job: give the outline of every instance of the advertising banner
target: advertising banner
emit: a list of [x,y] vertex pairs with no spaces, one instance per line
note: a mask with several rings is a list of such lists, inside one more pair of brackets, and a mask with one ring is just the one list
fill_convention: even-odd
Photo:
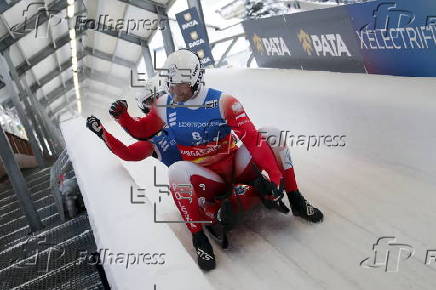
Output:
[[349,13],[355,35],[359,45],[368,73],[404,76],[436,76],[436,0],[393,0],[391,1],[377,1],[345,6]]
[[257,63],[261,67],[293,69],[335,71],[340,72],[365,72],[370,73],[403,76],[436,76],[436,0],[418,0],[414,1],[404,0],[379,0],[365,3],[347,5],[298,13],[244,21],[243,25]]
[[243,23],[246,32],[257,62],[260,67],[288,68],[299,68],[305,70],[325,70],[343,72],[365,72],[358,45],[349,19],[347,10],[342,7],[327,9],[323,9],[294,14],[276,16],[268,18],[249,20]]
[[347,10],[343,6],[335,8],[321,9],[296,14],[285,15],[285,21],[287,28],[288,36],[288,43],[292,48],[295,56],[299,59],[302,69],[307,70],[321,70],[341,72],[352,72],[357,73],[365,71],[363,62],[356,39],[353,34],[352,26],[348,16]]
[[200,19],[196,8],[191,8],[176,14],[176,19],[181,30],[182,35],[188,49],[196,53],[199,57],[204,67],[214,65],[214,59],[212,55],[209,43],[206,36],[206,29],[203,22]]
[[246,36],[250,42],[251,48],[257,63],[261,67],[280,68],[297,69],[301,69],[301,65],[298,58],[295,54],[293,50],[289,45],[289,35],[287,27],[285,23],[283,15],[280,15],[267,18],[247,20],[243,22],[243,26],[246,33]]

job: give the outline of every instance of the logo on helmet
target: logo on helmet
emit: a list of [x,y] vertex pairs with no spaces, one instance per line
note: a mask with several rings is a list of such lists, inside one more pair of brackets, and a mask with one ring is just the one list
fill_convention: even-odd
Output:
[[177,66],[174,64],[172,65],[168,68],[168,76],[171,78],[176,76],[177,70]]
[[193,77],[197,74],[198,68],[199,67],[198,64],[197,65],[196,64],[192,74]]

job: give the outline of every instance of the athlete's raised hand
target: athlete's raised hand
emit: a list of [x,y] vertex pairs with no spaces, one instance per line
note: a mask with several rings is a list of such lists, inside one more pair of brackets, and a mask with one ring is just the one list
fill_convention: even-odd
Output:
[[119,116],[126,112],[127,112],[128,106],[127,101],[125,100],[118,100],[114,102],[113,102],[109,111],[110,115],[117,119],[119,118]]
[[86,123],[86,127],[94,133],[100,138],[102,138],[103,133],[104,129],[102,125],[100,120],[96,117],[92,115],[93,116],[88,117]]

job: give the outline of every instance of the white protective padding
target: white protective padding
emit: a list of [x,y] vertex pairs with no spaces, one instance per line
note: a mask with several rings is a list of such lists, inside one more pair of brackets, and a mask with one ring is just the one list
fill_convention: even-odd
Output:
[[[168,226],[162,223],[154,223],[153,210],[153,204],[145,198],[136,198],[141,192],[119,160],[108,150],[103,143],[85,127],[85,119],[80,117],[62,123],[61,129],[67,145],[67,150],[73,165],[84,200],[98,249],[107,249],[105,253],[119,254],[121,258],[117,263],[114,255],[111,264],[108,254],[104,266],[109,281],[113,289],[125,290],[130,289],[153,289],[154,285],[159,289],[211,289],[210,285],[204,277],[193,259],[188,255],[186,250]],[[140,256],[141,253],[153,253],[166,254],[151,261],[161,263],[156,265],[143,263],[145,255]],[[137,255],[129,257],[132,264],[135,258],[140,257],[135,264],[126,266],[127,255],[132,253]],[[130,190],[133,186],[134,200],[147,202],[144,204],[132,204]]]

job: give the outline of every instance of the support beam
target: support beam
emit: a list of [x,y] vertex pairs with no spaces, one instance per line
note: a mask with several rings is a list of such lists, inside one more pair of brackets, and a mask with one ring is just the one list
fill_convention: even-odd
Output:
[[53,150],[52,149],[52,153],[59,153],[63,150],[64,144],[63,139],[60,132],[48,118],[47,114],[45,110],[41,105],[34,94],[30,90],[29,86],[27,85],[26,78],[23,78],[24,85],[22,85],[15,68],[13,63],[9,55],[9,50],[4,53],[5,60],[7,64],[10,69],[11,76],[20,92],[24,95],[26,95],[30,101],[32,112],[35,112],[41,122],[40,123],[45,137],[48,141]]
[[49,117],[52,118],[56,115],[56,113],[67,107],[68,107],[72,106],[75,102],[76,100],[75,96],[74,96],[67,98],[66,102],[61,104],[49,112]]
[[44,138],[48,139],[48,136],[45,136],[44,132],[41,127],[42,127],[40,121],[37,117],[37,114],[33,114],[31,107],[30,100],[24,96],[23,95],[22,99],[24,103],[24,106],[27,112],[27,116],[31,121],[36,134],[36,138],[37,138],[39,143],[42,148],[43,156],[45,155],[48,156],[49,152],[48,148],[45,142],[44,143]]
[[69,91],[74,88],[74,83],[73,78],[71,78],[65,82],[65,87],[62,85],[56,88],[46,96],[46,99],[41,100],[41,105],[45,107],[47,107],[51,105],[51,104],[62,96],[64,95],[64,93]]
[[31,147],[36,159],[38,164],[41,168],[45,167],[45,162],[41,150],[38,145],[37,141],[33,133],[32,127],[31,127],[21,103],[20,103],[18,94],[17,93],[12,86],[13,82],[9,75],[8,64],[6,60],[2,56],[0,59],[0,73],[4,82],[5,82],[7,90],[19,116],[21,122],[26,131],[27,136],[29,140]]
[[223,55],[222,54],[221,58],[216,66],[217,67],[219,67],[224,64],[224,61],[230,51],[236,43],[238,40],[238,38],[234,38],[230,44],[227,48]]
[[[58,39],[55,43],[51,43],[46,47],[36,54],[30,58],[29,58],[28,62],[25,61],[16,67],[17,73],[18,71],[18,76],[22,76],[25,72],[29,70],[43,60],[67,44],[70,43],[71,39],[68,31]],[[83,29],[82,31],[76,31],[76,38],[78,38],[84,33]]]
[[[50,149],[49,148],[51,157],[52,156],[56,154],[56,145],[53,140],[53,138],[51,138],[49,129],[44,125],[45,123],[41,116],[37,114],[35,116],[39,121],[40,127],[46,139]],[[28,100],[30,99],[29,97]]]
[[104,96],[108,99],[110,99],[106,97],[109,95],[110,97],[111,93],[107,92],[107,91],[96,88],[95,87],[87,86],[88,87],[84,88],[87,93],[96,94],[103,96]]
[[[114,52],[115,52],[120,42],[119,39],[122,32],[120,29],[118,32],[117,30],[117,40],[115,45],[115,49]],[[125,19],[126,17],[126,15],[129,5],[125,5],[123,8],[122,17],[122,19]],[[113,60],[115,57],[115,53],[112,54],[112,58],[111,62],[113,62]]]
[[69,111],[72,116],[73,114],[71,109],[73,106],[77,106],[76,103],[77,102],[74,102],[62,108],[56,112],[55,112],[51,118],[53,120],[57,123],[61,122],[60,121],[59,116],[60,118],[61,113],[65,111]]
[[249,59],[247,61],[246,65],[249,69],[251,66],[251,64],[254,59],[254,55],[255,54],[251,53]]
[[[47,10],[43,9],[27,19],[26,17],[24,22],[14,27],[10,28],[12,33],[6,35],[0,39],[0,52],[4,51],[21,39],[49,20],[50,16],[46,11],[58,12],[59,12],[67,8],[68,4],[66,0],[56,0],[48,5]],[[43,7],[43,5],[40,6]]]
[[60,131],[55,125],[48,117],[46,108],[42,107],[35,94],[31,92],[26,80],[26,78],[22,78],[23,83],[25,92],[27,98],[31,105],[32,110],[40,121],[40,124],[44,132],[45,137],[51,149],[51,155],[56,155],[62,152],[65,145]]
[[146,67],[147,77],[149,78],[155,75],[154,67],[153,64],[153,60],[151,54],[150,49],[147,43],[143,43],[142,47],[142,51],[145,62]]
[[31,230],[34,232],[42,229],[43,225],[39,216],[34,206],[30,197],[31,193],[28,188],[25,180],[21,172],[19,167],[16,162],[12,149],[4,132],[2,127],[0,125],[0,155],[3,162],[3,165],[7,173],[11,184],[19,202],[21,207],[25,214]]
[[130,83],[130,79],[129,78],[123,79],[117,78],[109,75],[105,72],[96,71],[88,67],[84,66],[83,68],[83,72],[84,76],[92,80],[94,80],[111,86],[121,88],[125,87],[129,87]]
[[[106,84],[115,87],[125,87],[129,85],[129,80],[125,79],[124,81],[117,78],[111,76],[107,76],[106,73],[102,72],[94,71],[89,67],[83,66],[82,69],[83,76],[92,80]],[[50,106],[52,103],[64,95],[64,87],[61,85],[48,94],[46,99],[41,101],[41,104],[46,107]],[[71,78],[65,82],[65,88],[66,92],[67,92],[74,88],[73,78]]]
[[[37,117],[38,114],[34,114],[34,107],[29,104],[29,101],[20,83],[16,73],[15,67],[10,58],[9,57],[9,50],[4,52],[6,62],[7,62],[11,72],[11,77],[16,84],[19,91],[19,97],[24,96],[21,99],[23,102],[25,110],[29,119],[31,120],[35,135],[39,142],[40,147],[42,147],[42,152],[43,156],[49,156],[49,151],[47,146],[45,140],[48,140],[49,145],[52,145],[50,140],[49,135],[45,135],[45,130],[41,130],[44,126]],[[16,43],[16,46],[23,59],[25,59],[25,56],[19,43]],[[0,21],[7,27],[7,22],[4,17],[4,15],[0,15]],[[32,72],[34,79],[36,75]]]
[[88,47],[85,47],[86,56],[87,55],[91,55],[97,58],[111,62],[115,63],[116,64],[130,68],[136,67],[135,63],[128,60],[123,59],[116,56],[113,56],[97,49]]
[[0,14],[2,14],[6,11],[13,7],[16,4],[22,0],[12,0],[6,1],[2,0],[1,2],[0,0]]
[[[156,6],[158,10],[158,21],[159,19],[159,10],[164,12],[167,13],[168,13],[168,11],[176,1],[177,0],[169,0],[166,4],[165,6],[161,6],[157,5]],[[147,42],[153,38],[156,33],[157,33],[159,29],[154,29],[150,35],[149,36],[147,40]],[[177,21],[174,19],[170,19],[167,15],[168,21],[169,24],[169,20],[173,21]],[[159,27],[161,27],[160,25]]]
[[[61,68],[61,64],[58,58],[57,54],[53,54],[56,64],[56,66],[59,72],[59,79],[65,87],[64,80],[61,75],[60,75],[62,71]],[[75,56],[76,57],[78,62],[81,54],[82,50],[80,50],[80,46],[81,42],[77,43],[76,40],[73,41],[77,44],[76,49],[77,52]],[[50,26],[49,29],[49,38],[52,43],[55,43],[54,38],[55,40],[55,35],[53,30]],[[69,19],[69,26],[68,31],[70,31],[72,27],[71,26],[72,19]],[[33,73],[32,69],[31,71],[34,76],[34,80],[35,79],[37,83],[39,82],[37,76]],[[67,99],[65,88],[64,89],[64,95],[65,101],[66,103]],[[77,3],[79,5],[83,4],[81,0],[78,0]],[[71,61],[71,65],[72,67],[72,63]]]
[[159,27],[161,31],[163,39],[165,51],[167,55],[167,56],[173,52],[175,51],[175,47],[170,27],[169,19],[166,11],[164,8],[158,7],[158,11]]
[[[58,106],[54,108],[49,110],[48,115],[51,120],[53,120],[53,118],[59,110],[63,109],[64,108],[68,108],[72,106],[72,104],[78,105],[76,104],[77,98],[75,97],[70,97],[70,98],[65,100],[58,105]],[[65,92],[68,93],[75,88],[72,88]]]
[[[36,91],[51,81],[55,78],[60,76],[62,73],[68,69],[71,69],[72,63],[71,57],[67,60],[61,64],[60,65],[57,69],[52,71],[43,77],[39,80],[39,85],[38,83],[34,83],[30,88],[32,92],[32,93],[36,93]],[[78,53],[78,62],[86,56],[85,52],[82,51]]]
[[154,1],[140,0],[117,0],[120,2],[124,3],[129,4],[140,9],[142,9],[148,11],[152,13],[157,14],[157,10],[156,6],[162,6],[162,4],[153,2]]
[[114,28],[106,27],[106,26],[101,29],[95,30],[98,32],[103,33],[110,36],[121,39],[127,42],[135,44],[140,46],[142,41],[144,41],[147,39],[130,34],[125,31],[119,31],[112,29]]

